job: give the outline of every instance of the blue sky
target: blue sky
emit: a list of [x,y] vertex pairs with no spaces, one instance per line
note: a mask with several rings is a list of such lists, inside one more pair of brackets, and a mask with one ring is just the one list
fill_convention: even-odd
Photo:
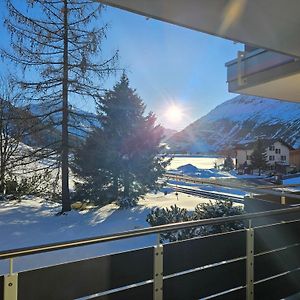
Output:
[[[117,9],[108,7],[103,15],[104,19],[109,22],[110,28],[107,34],[107,39],[104,43],[104,53],[109,54],[118,48],[120,53],[120,66],[126,68],[132,87],[137,89],[138,93],[147,105],[147,110],[153,111],[158,117],[159,122],[166,127],[179,130],[207,113],[217,105],[235,96],[227,92],[225,63],[236,57],[236,53],[242,46],[233,42],[152,19],[148,20],[144,17]],[[166,112],[172,103],[184,109],[184,115],[181,120],[171,121],[166,117]],[[95,105],[77,102],[77,106],[90,111],[94,110]],[[119,76],[109,79],[105,84],[105,88],[111,88]],[[5,30],[1,27],[1,37],[6,35]]]
[[[150,110],[154,111],[163,125],[170,128],[181,129],[205,114],[219,104],[235,96],[227,92],[225,63],[236,57],[237,51],[241,49],[242,45],[226,40],[177,26],[152,19],[147,20],[145,17],[113,8],[107,8],[105,18],[110,22],[110,28],[106,45],[112,49],[116,48],[120,49],[120,63],[127,68],[129,77],[132,87],[136,88]],[[185,110],[184,118],[179,122],[171,122],[165,117],[165,113],[170,103],[175,103]]]

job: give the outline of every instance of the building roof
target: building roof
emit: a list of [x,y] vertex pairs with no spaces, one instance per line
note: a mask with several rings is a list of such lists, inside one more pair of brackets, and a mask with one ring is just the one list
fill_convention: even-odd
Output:
[[[261,139],[262,142],[265,147],[266,148],[267,148],[272,145],[276,142],[279,142],[284,145],[290,150],[294,150],[294,148],[289,144],[283,140],[281,139]],[[237,144],[235,148],[237,150],[251,150],[255,147],[255,143],[258,141],[253,141],[248,143],[242,144]]]

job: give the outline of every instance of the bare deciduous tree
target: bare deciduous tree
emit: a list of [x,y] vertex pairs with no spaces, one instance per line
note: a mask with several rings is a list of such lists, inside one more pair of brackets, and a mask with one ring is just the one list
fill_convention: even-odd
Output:
[[[55,142],[48,143],[39,137],[41,131],[45,130],[48,124],[43,124],[40,120],[21,107],[22,105],[22,94],[7,80],[2,78],[0,82],[0,193],[5,192],[7,178],[15,175],[28,165],[41,160],[55,152],[54,148]],[[32,147],[26,146],[23,142],[33,143],[37,138],[41,146],[37,147]],[[44,169],[48,169],[52,166],[47,165]]]

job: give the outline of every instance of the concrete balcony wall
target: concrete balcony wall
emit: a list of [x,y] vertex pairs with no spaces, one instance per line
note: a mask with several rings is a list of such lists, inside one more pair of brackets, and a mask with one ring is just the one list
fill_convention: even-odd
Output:
[[240,59],[236,59],[226,63],[228,88],[229,92],[254,95],[269,98],[299,102],[300,100],[300,60],[286,55],[262,49],[256,49],[252,51],[240,54]]

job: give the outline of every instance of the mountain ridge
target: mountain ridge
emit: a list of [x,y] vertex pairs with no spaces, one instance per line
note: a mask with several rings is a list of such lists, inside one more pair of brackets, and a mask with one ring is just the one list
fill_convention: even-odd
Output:
[[[88,112],[82,109],[77,108],[77,107],[73,105],[70,107],[69,118],[69,133],[74,139],[83,140],[87,137],[87,135],[91,132],[93,128],[97,127],[101,127],[101,125],[97,115],[92,112]],[[26,111],[33,116],[36,116],[36,118],[41,120],[41,122],[45,122],[50,121],[54,123],[60,123],[62,118],[60,110],[46,117],[42,117],[52,111],[53,111],[53,107],[49,108],[38,104],[30,104],[26,106],[15,108],[21,110]],[[164,133],[163,141],[165,141],[178,131],[162,126]],[[57,126],[53,126],[53,133],[54,131],[56,136],[61,130],[61,126],[55,125]]]
[[189,125],[181,131],[172,136],[167,142],[171,150],[175,152],[188,152],[211,153],[233,148],[237,143],[246,143],[254,140],[258,138],[280,138],[296,148],[300,148],[300,104],[291,102],[246,95],[239,95],[217,106],[207,114]]

